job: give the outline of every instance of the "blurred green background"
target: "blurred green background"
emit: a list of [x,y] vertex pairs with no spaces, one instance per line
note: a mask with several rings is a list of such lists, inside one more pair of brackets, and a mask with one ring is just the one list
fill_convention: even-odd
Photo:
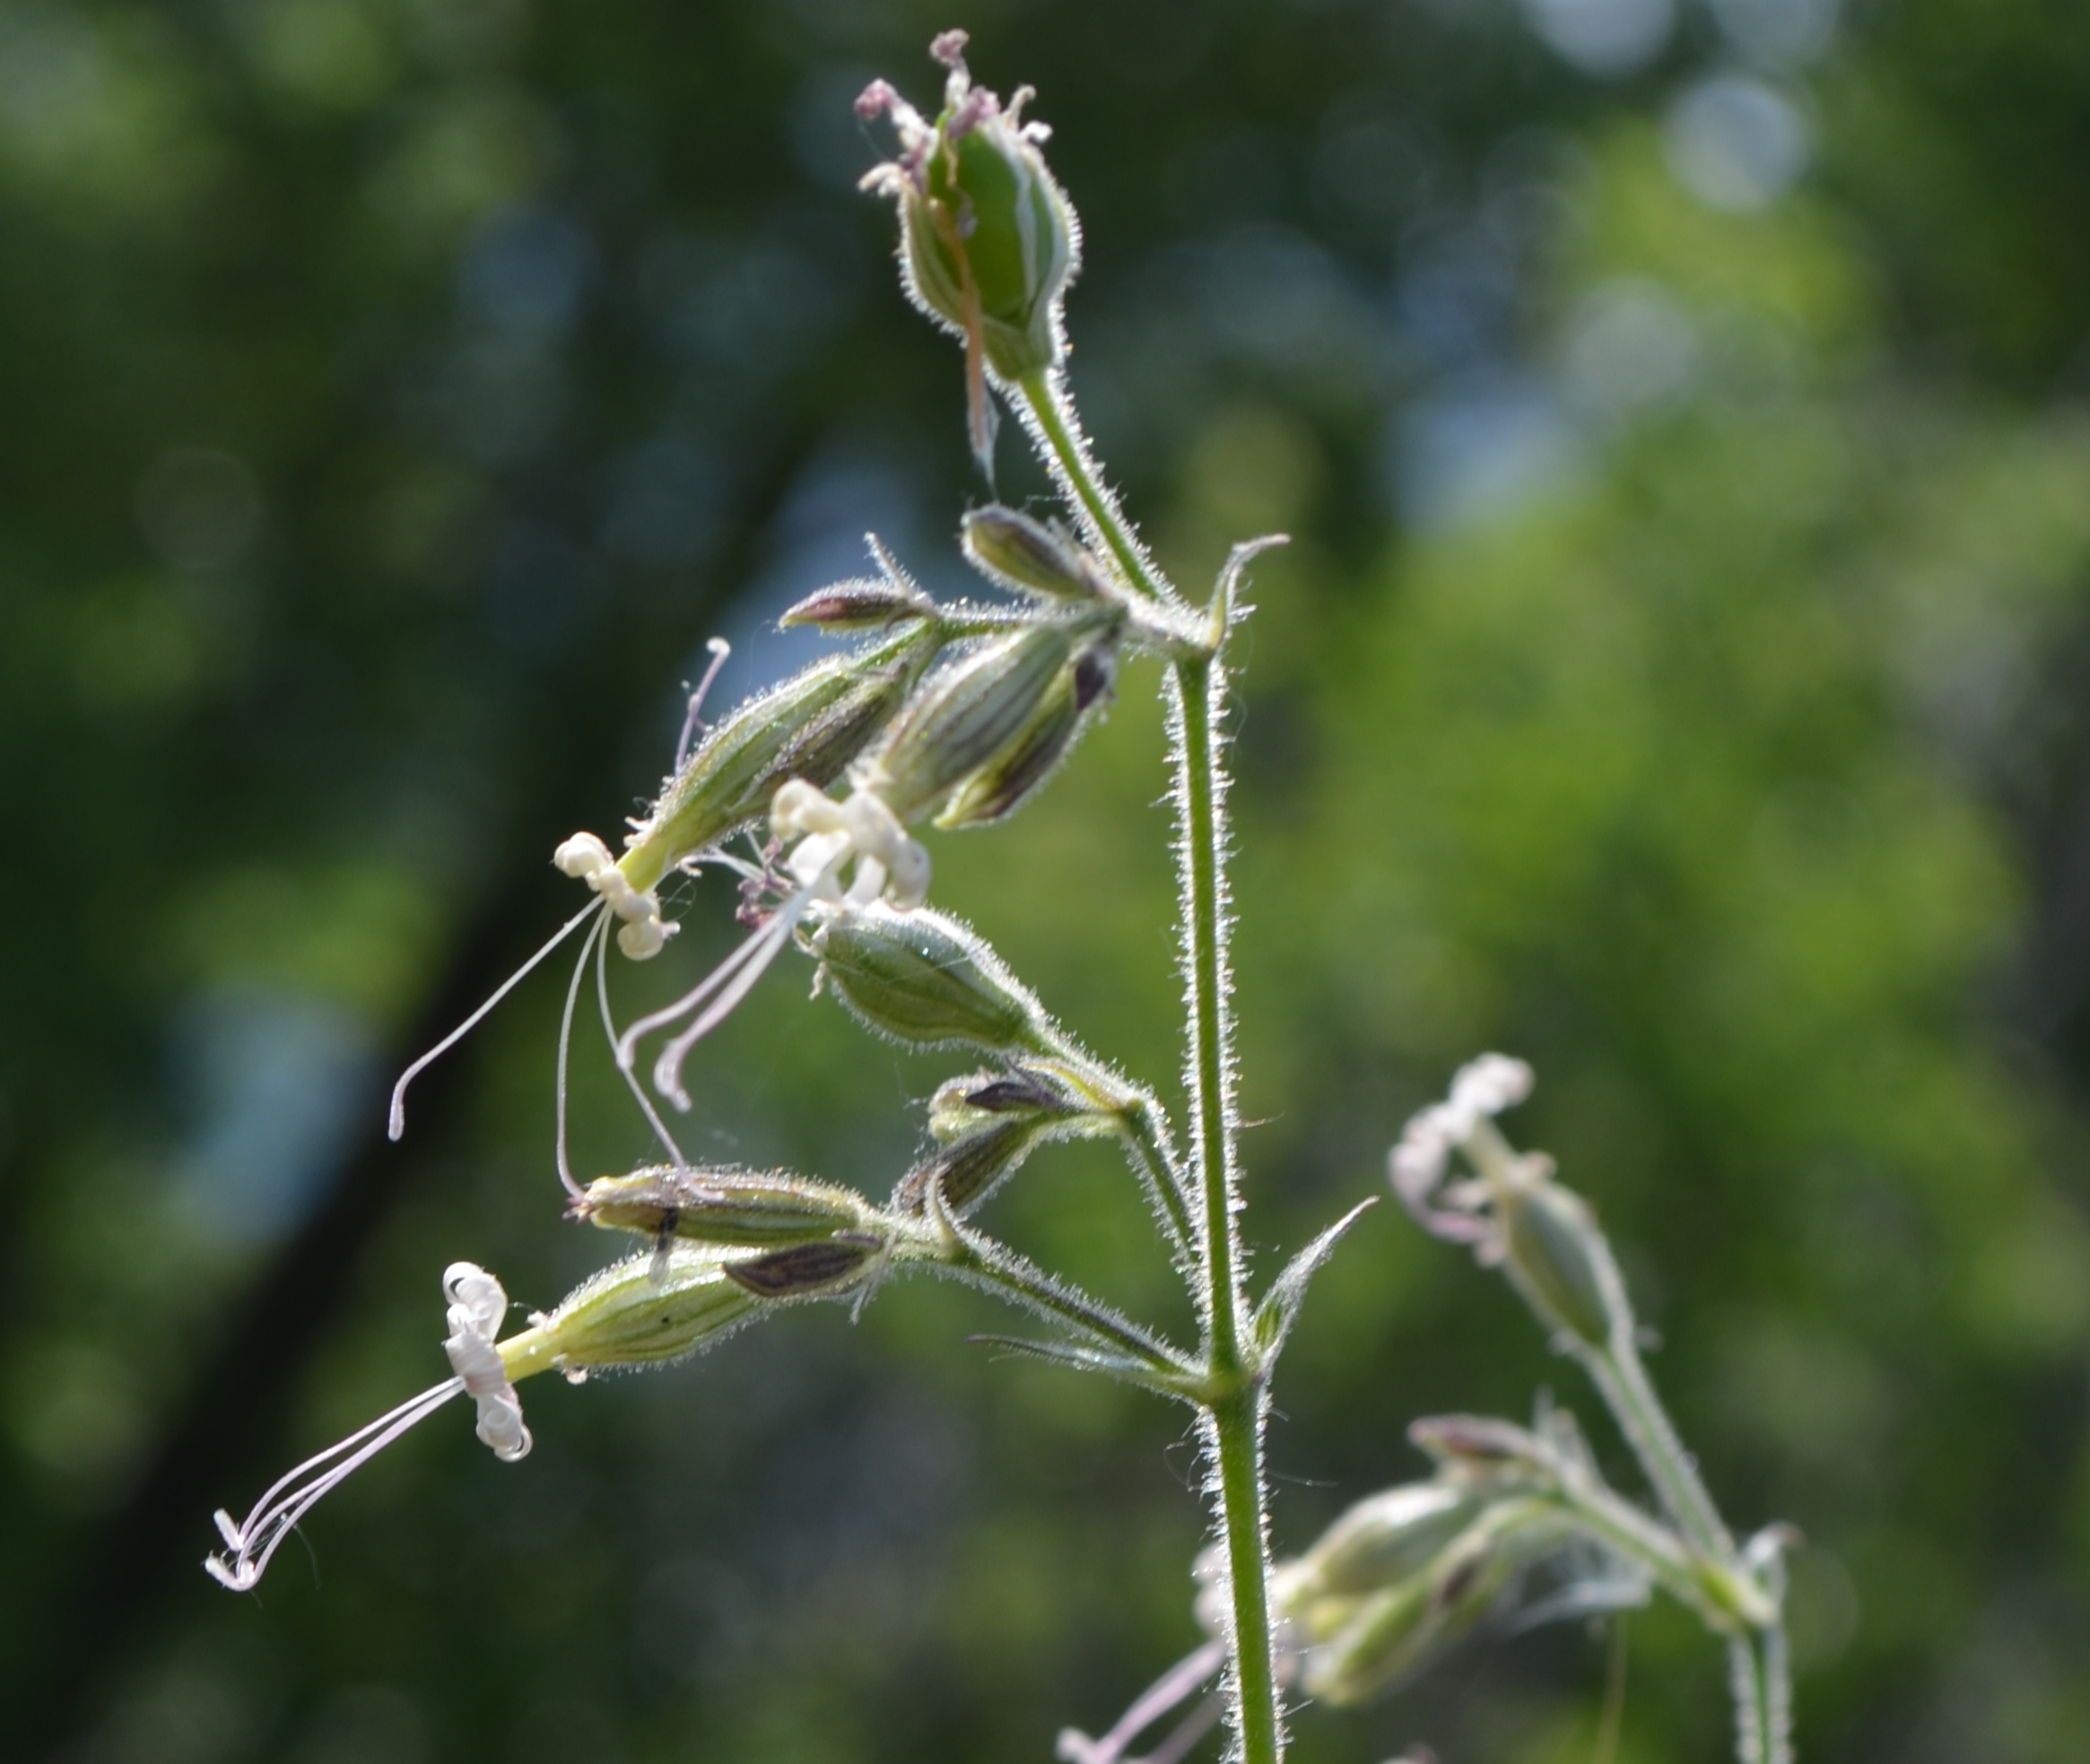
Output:
[[[2090,1197],[2081,1115],[2090,1025],[2090,13],[2071,0],[985,0],[961,16],[905,0],[4,0],[0,17],[0,1753],[77,1764],[1046,1758],[1061,1723],[1097,1729],[1193,1638],[1187,1570],[1203,1526],[1182,1418],[1154,1402],[964,1344],[1001,1316],[953,1289],[895,1287],[862,1318],[814,1307],[663,1375],[527,1391],[536,1455],[504,1468],[446,1413],[322,1507],[252,1598],[204,1578],[210,1512],[441,1373],[440,1269],[469,1256],[542,1306],[615,1247],[562,1220],[550,1156],[553,975],[423,1082],[405,1146],[381,1142],[384,1084],[577,904],[545,859],[577,826],[613,834],[663,770],[705,637],[731,635],[735,694],[804,657],[764,622],[885,535],[933,587],[957,587],[953,530],[971,498],[957,357],[895,291],[888,213],[852,187],[884,147],[849,109],[873,73],[932,97],[927,35],[965,22],[983,82],[1034,84],[1089,245],[1070,313],[1088,421],[1165,562],[1197,585],[1238,536],[1285,526],[1241,647],[1240,949],[1251,1227],[1266,1268],[1380,1181],[1383,1148],[1463,1058],[1492,1046],[1533,1059],[1541,1085],[1513,1126],[1598,1204],[1662,1347],[1653,1368],[1735,1523],[1792,1520],[1802,1755],[2004,1764],[2090,1757]],[[1276,1539],[1296,1550],[1349,1499],[1420,1472],[1405,1422],[1445,1407],[1523,1413],[1545,1386],[1616,1443],[1501,1284],[1380,1207],[1320,1280],[1277,1386]],[[1050,795],[1006,830],[938,840],[938,900],[974,920],[1094,1047],[1165,1082],[1176,1065],[1156,673],[1146,665]],[[901,1059],[805,995],[803,961],[773,979],[698,1063],[700,1151],[886,1188],[949,1062]],[[1424,1738],[1451,1764],[1589,1758],[1607,1644],[1572,1626],[1483,1645],[1373,1710],[1301,1714],[1297,1756],[1366,1764]],[[1120,1169],[1078,1147],[1041,1155],[993,1215],[1012,1239],[1162,1321],[1179,1301]],[[1623,1760],[1724,1756],[1720,1662],[1686,1621],[1634,1618]],[[660,971],[618,975],[626,1004],[665,994],[732,937],[729,895],[701,887]],[[593,1049],[579,1078],[581,1160],[611,1170],[645,1143]],[[1006,430],[1002,492],[1039,491]]]

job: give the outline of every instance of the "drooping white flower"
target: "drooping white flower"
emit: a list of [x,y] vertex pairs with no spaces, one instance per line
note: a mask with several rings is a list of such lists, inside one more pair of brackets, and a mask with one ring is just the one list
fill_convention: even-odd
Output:
[[309,1510],[357,1469],[458,1395],[471,1395],[477,1406],[477,1435],[505,1463],[527,1456],[533,1441],[495,1343],[509,1301],[499,1281],[473,1263],[451,1264],[443,1275],[448,1333],[443,1344],[455,1374],[291,1470],[266,1490],[243,1522],[235,1523],[222,1508],[213,1516],[227,1553],[206,1556],[204,1565],[212,1577],[231,1590],[245,1591],[257,1584],[276,1551]]

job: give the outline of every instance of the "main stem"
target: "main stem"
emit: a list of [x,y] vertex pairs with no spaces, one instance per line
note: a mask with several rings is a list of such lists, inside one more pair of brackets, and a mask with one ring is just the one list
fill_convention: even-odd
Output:
[[[1284,1740],[1270,1622],[1265,1490],[1261,1456],[1266,1389],[1242,1329],[1245,1310],[1234,1153],[1233,1073],[1228,986],[1224,771],[1217,727],[1225,676],[1216,652],[1220,630],[1211,654],[1171,664],[1171,753],[1179,819],[1180,903],[1189,1021],[1187,1080],[1192,1114],[1190,1195],[1197,1210],[1198,1292],[1208,1393],[1204,1417],[1228,1563],[1232,1633],[1229,1700],[1240,1764],[1280,1764]],[[1158,605],[1180,604],[1147,557],[1090,456],[1056,370],[1043,369],[1020,381],[1020,405],[1046,462],[1136,594]]]
[[1217,656],[1171,667],[1171,745],[1180,819],[1180,873],[1189,1024],[1187,1065],[1192,1123],[1192,1161],[1200,1205],[1201,1308],[1210,1398],[1206,1412],[1221,1525],[1228,1558],[1233,1654],[1229,1700],[1242,1764],[1278,1764],[1284,1748],[1268,1602],[1265,1490],[1261,1460],[1265,1390],[1243,1334],[1245,1308],[1234,1160],[1235,1122],[1224,882],[1224,776],[1217,726],[1225,681]]

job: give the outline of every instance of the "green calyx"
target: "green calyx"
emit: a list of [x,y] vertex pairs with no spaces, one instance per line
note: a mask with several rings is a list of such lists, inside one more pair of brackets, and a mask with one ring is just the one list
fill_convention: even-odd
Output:
[[901,630],[860,654],[826,659],[738,708],[712,730],[684,762],[632,839],[618,866],[634,889],[646,891],[686,857],[714,846],[767,813],[777,789],[788,779],[802,778],[825,787],[884,733],[944,639],[939,625],[928,619],[909,619]]
[[961,332],[971,332],[967,309],[976,299],[981,348],[988,366],[1006,383],[1057,363],[1059,358],[1058,302],[1075,267],[1078,234],[1074,213],[1035,146],[998,115],[988,114],[959,133],[948,110],[936,122],[935,145],[926,157],[926,191],[910,190],[902,200],[904,248],[917,294],[937,316]]
[[961,922],[927,908],[901,912],[881,904],[846,907],[832,914],[810,941],[821,959],[820,981],[869,1028],[912,1048],[967,1047],[990,1053],[1049,1053],[1052,1047],[1049,1019],[1038,999],[1012,975],[985,943]]
[[572,1207],[573,1214],[604,1229],[623,1230],[657,1238],[670,1237],[720,1247],[776,1248],[823,1240],[840,1231],[867,1231],[876,1225],[876,1212],[853,1190],[803,1178],[784,1171],[753,1172],[736,1169],[683,1169],[664,1166],[596,1180]]

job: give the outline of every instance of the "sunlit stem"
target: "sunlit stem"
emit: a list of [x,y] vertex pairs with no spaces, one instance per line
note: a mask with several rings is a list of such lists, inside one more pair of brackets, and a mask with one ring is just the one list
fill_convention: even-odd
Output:
[[1208,1378],[1225,1393],[1212,1403],[1206,1416],[1230,1586],[1232,1666],[1228,1685],[1232,1717],[1243,1764],[1276,1764],[1284,1745],[1269,1611],[1266,1490],[1261,1458],[1267,1388],[1248,1340],[1235,1157],[1236,1111],[1227,947],[1229,908],[1225,882],[1224,774],[1218,730],[1224,688],[1224,669],[1216,656],[1202,661],[1179,661],[1170,669],[1171,753],[1177,801],[1180,903],[1189,1024],[1187,1077],[1191,1115],[1191,1163],[1197,1183],[1202,1246],[1199,1296]]
[[[1230,1666],[1225,1696],[1241,1764],[1278,1764],[1284,1743],[1270,1617],[1266,1490],[1260,1454],[1267,1391],[1248,1336],[1234,1151],[1237,1118],[1228,994],[1225,786],[1218,722],[1224,694],[1222,622],[1204,652],[1177,657],[1168,671],[1171,762],[1178,824],[1179,908],[1188,1012],[1187,1085],[1192,1111],[1189,1194],[1204,1362],[1204,1426],[1218,1521],[1228,1564]],[[1182,601],[1148,558],[1091,458],[1057,371],[1044,369],[1025,377],[1016,387],[1041,457],[1133,591],[1163,608],[1180,608]],[[1226,595],[1215,609],[1224,621]]]
[[1042,369],[1023,378],[1016,388],[1049,470],[1080,508],[1097,539],[1108,549],[1128,584],[1150,599],[1167,604],[1180,604],[1180,597],[1149,559],[1088,453],[1075,416],[1057,369]]
[[1723,1561],[1734,1560],[1736,1545],[1655,1391],[1638,1353],[1629,1341],[1616,1341],[1600,1349],[1578,1347],[1577,1353],[1668,1512],[1687,1542],[1703,1554]]
[[1196,1256],[1203,1250],[1192,1228],[1189,1201],[1185,1193],[1185,1174],[1168,1134],[1166,1117],[1156,1099],[1144,1091],[1122,1117],[1122,1141],[1128,1159],[1136,1164],[1143,1182],[1165,1219],[1173,1246],[1180,1255]]
[[1135,1361],[1173,1387],[1195,1377],[1195,1368],[1183,1355],[1067,1281],[1049,1274],[1004,1245],[991,1241],[936,1208],[942,1240],[930,1254],[935,1268],[1049,1319],[1065,1324]]
[[1729,1643],[1729,1663],[1737,1718],[1737,1755],[1740,1764],[1792,1764],[1790,1663],[1783,1626],[1774,1624],[1733,1638]]

